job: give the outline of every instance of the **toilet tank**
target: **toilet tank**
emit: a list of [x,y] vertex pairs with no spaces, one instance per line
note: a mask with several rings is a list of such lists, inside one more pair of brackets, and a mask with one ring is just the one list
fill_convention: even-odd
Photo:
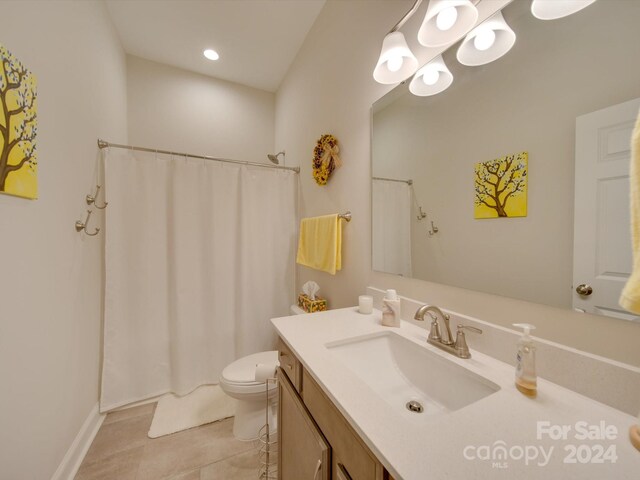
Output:
[[305,314],[306,312],[296,305],[294,304],[290,306],[290,311],[291,315],[296,315]]

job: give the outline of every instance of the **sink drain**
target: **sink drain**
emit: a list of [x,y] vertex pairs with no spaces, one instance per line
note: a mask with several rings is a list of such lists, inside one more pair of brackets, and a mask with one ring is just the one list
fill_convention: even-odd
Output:
[[416,413],[422,413],[424,409],[422,405],[418,402],[414,400],[413,400],[406,403],[406,408],[410,411]]

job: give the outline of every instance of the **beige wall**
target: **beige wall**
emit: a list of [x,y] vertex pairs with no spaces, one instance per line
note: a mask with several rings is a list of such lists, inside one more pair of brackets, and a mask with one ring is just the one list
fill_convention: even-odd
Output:
[[[411,2],[359,1],[328,1],[321,13],[277,94],[276,107],[276,145],[301,158],[301,213],[303,217],[351,209],[354,221],[344,227],[343,270],[334,277],[302,267],[298,268],[298,286],[310,279],[317,281],[333,308],[357,304],[357,297],[369,284],[384,288],[395,288],[402,294],[502,325],[526,321],[538,325],[537,333],[542,337],[636,365],[640,365],[637,341],[640,336],[640,325],[575,312],[427,282],[371,272],[370,215],[370,106],[388,91],[389,87],[376,84],[372,78],[372,71],[378,56],[382,38],[395,21],[409,8]],[[340,141],[344,166],[336,172],[327,187],[316,186],[311,176],[311,156],[315,141],[322,133],[333,132]]]
[[125,57],[102,3],[90,1],[3,1],[0,7],[0,41],[37,75],[38,83],[38,111],[39,119],[38,150],[40,199],[33,201],[0,195],[0,249],[2,261],[0,286],[0,479],[48,479],[53,474],[87,416],[97,402],[99,385],[103,235],[91,238],[75,233],[74,222],[85,214],[84,196],[96,185],[97,137],[127,142]]
[[[372,81],[372,73],[384,33],[393,22],[392,18],[400,14],[409,2],[361,1],[328,1],[316,21],[277,93],[276,104],[276,148],[285,148],[289,156],[300,160],[300,214],[305,217],[351,210],[353,220],[344,226],[343,259],[343,270],[335,276],[303,267],[298,268],[298,288],[308,280],[314,280],[320,285],[321,295],[328,296],[330,309],[357,303],[357,295],[363,293],[370,273],[370,197],[369,152],[370,131],[369,112],[372,103],[389,89]],[[318,186],[312,176],[311,163],[315,142],[324,133],[332,133],[338,138],[343,166],[335,172],[326,186]]]
[[274,114],[275,94],[175,68],[128,55],[127,62],[129,138],[133,145],[256,162],[268,162],[266,155],[274,151]]

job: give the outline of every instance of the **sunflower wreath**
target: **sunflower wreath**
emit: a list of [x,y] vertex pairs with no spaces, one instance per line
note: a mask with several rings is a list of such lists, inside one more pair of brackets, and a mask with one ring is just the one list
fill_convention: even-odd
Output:
[[332,134],[324,134],[318,140],[314,149],[313,164],[313,177],[318,185],[326,185],[331,175],[335,169],[341,167],[342,163],[338,154],[339,152],[338,141]]

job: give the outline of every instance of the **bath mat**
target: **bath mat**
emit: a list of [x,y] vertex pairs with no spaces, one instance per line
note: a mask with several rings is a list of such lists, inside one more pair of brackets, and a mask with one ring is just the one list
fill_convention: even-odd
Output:
[[157,404],[151,426],[148,434],[148,438],[155,438],[220,420],[234,415],[236,400],[225,394],[218,385],[206,385],[198,388],[189,394],[181,397],[170,393],[161,397]]

